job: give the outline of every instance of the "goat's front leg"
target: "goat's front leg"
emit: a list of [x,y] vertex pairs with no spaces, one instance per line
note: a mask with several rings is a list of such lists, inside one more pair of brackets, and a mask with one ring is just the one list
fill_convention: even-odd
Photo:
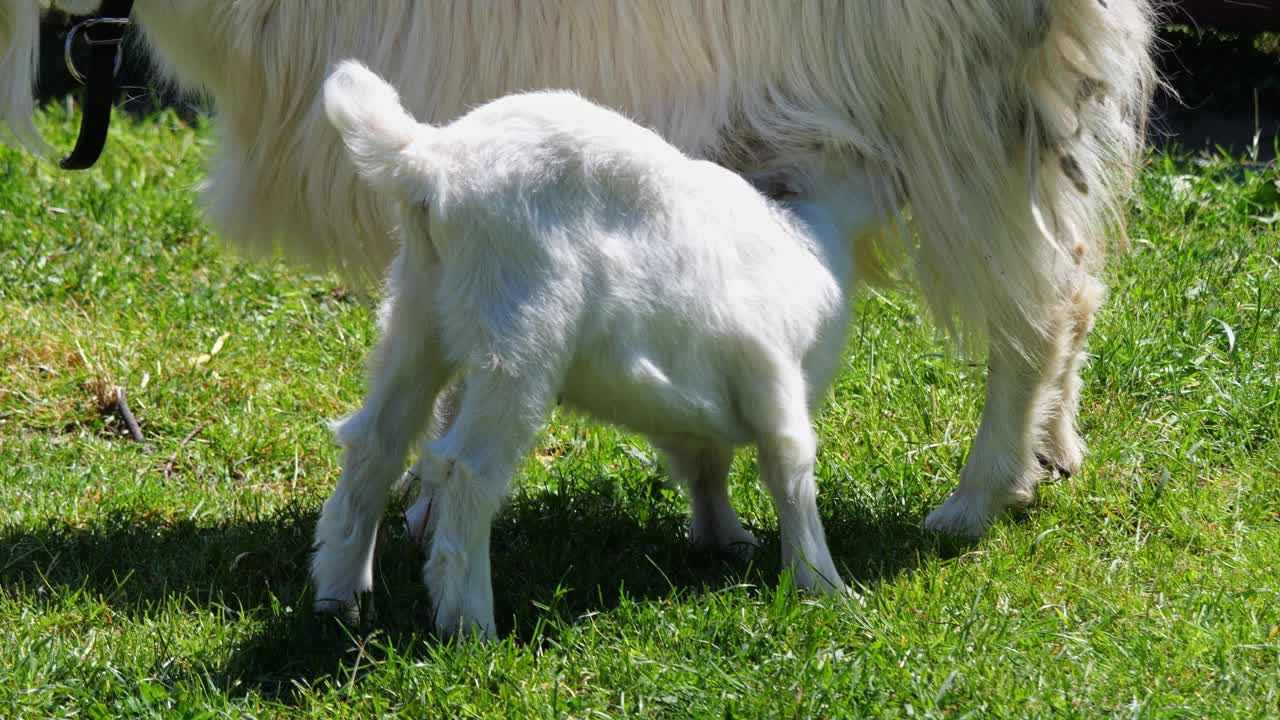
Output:
[[673,478],[687,487],[691,509],[689,537],[692,546],[704,548],[715,548],[734,556],[749,558],[760,544],[754,535],[743,526],[731,503],[728,492],[728,475],[733,457],[732,447],[710,441],[654,436],[649,441],[665,456]]
[[816,504],[817,489],[814,473],[817,443],[808,412],[806,380],[785,361],[770,364],[759,386],[759,396],[744,404],[757,409],[758,415],[750,419],[756,430],[761,478],[772,498],[777,513],[781,538],[783,566],[792,569],[797,588],[828,593],[843,591],[845,587],[830,553]]
[[829,550],[816,505],[816,484],[814,474],[816,443],[811,427],[798,425],[761,439],[759,450],[760,474],[773,499],[778,518],[781,537],[783,566],[792,570],[796,586],[802,589],[827,593],[843,591],[844,585]]
[[553,370],[533,368],[515,370],[485,370],[468,373],[459,409],[447,433],[424,449],[423,458],[431,484],[430,545],[423,575],[433,599],[437,632],[443,637],[473,634],[492,639],[496,632],[490,564],[490,541],[492,522],[506,496],[513,473],[545,419],[556,397],[558,376]]

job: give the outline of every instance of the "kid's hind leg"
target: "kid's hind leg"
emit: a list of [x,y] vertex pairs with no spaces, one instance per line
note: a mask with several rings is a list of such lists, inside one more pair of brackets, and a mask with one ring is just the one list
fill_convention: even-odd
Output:
[[759,545],[754,535],[744,528],[730,501],[728,490],[728,474],[733,458],[733,447],[702,440],[669,438],[650,438],[651,443],[664,454],[673,477],[688,488],[691,508],[690,541],[695,547],[717,548],[734,556],[749,557]]
[[[434,490],[439,484],[440,467],[431,461],[426,443],[418,459],[408,472],[409,480],[405,493],[416,493],[415,502],[404,512],[405,526],[411,539],[420,546],[425,543]],[[441,390],[435,401],[427,443],[442,436],[450,429],[457,415],[465,381],[461,377]]]
[[506,496],[513,472],[531,444],[556,398],[559,377],[553,370],[521,369],[512,373],[490,370],[469,373],[457,415],[447,433],[423,453],[434,466],[429,528],[431,539],[423,576],[432,596],[437,631],[442,637],[474,633],[488,639],[496,633],[490,565],[490,539],[492,522]]
[[389,321],[383,329],[374,355],[368,393],[361,409],[336,425],[335,435],[343,447],[342,473],[334,492],[325,503],[317,524],[311,573],[314,584],[316,611],[324,613],[346,613],[350,616],[360,598],[372,588],[372,561],[377,530],[387,501],[390,485],[399,475],[410,443],[421,435],[435,395],[449,374],[436,331],[412,299],[412,286],[395,299]]

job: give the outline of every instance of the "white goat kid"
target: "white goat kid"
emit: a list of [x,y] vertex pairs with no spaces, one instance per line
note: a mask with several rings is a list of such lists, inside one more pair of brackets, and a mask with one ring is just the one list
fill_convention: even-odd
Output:
[[[401,237],[365,405],[336,427],[344,449],[342,478],[318,522],[313,570],[319,610],[348,609],[370,585],[372,535],[411,443],[420,436],[437,394],[456,371],[466,379],[457,414],[447,432],[422,450],[434,465],[429,556],[424,569],[440,632],[494,632],[489,556],[490,526],[516,469],[556,400],[647,435],[687,474],[697,468],[722,485],[734,447],[752,442],[759,450],[761,476],[777,508],[784,558],[800,587],[825,592],[843,588],[816,512],[814,474],[816,440],[809,416],[832,380],[845,340],[855,239],[877,224],[875,207],[846,200],[866,196],[866,177],[831,178],[784,210],[726,168],[687,157],[652,132],[570,92],[522,93],[490,102],[444,128],[420,125],[402,109],[395,90],[362,65],[348,61],[324,85],[325,108],[363,177],[403,205]],[[730,508],[722,508],[721,542],[752,541]]]
[[[319,85],[335,61],[356,57],[391,81],[415,114],[437,124],[497,96],[529,88],[566,87],[632,116],[690,155],[710,158],[748,175],[770,162],[812,152],[874,178],[875,192],[909,204],[910,233],[884,235],[908,237],[909,265],[933,314],[971,346],[986,342],[991,364],[983,418],[954,495],[925,520],[933,529],[980,536],[1003,508],[1032,498],[1043,461],[1072,473],[1080,468],[1083,446],[1074,426],[1084,345],[1101,292],[1094,279],[1137,155],[1153,78],[1150,51],[1155,0],[754,0],[750,2],[632,2],[561,0],[497,0],[242,2],[219,0],[137,0],[132,15],[162,74],[213,101],[219,140],[203,195],[212,223],[230,240],[259,253],[283,245],[289,257],[327,261],[365,275],[381,276],[393,251],[391,203],[358,182],[318,104]],[[0,125],[30,147],[40,143],[31,118],[40,0],[0,0]],[[703,509],[728,506],[722,491],[709,486],[702,502],[694,490],[694,528],[715,524]],[[97,0],[54,0],[55,5],[78,12],[93,11]]]

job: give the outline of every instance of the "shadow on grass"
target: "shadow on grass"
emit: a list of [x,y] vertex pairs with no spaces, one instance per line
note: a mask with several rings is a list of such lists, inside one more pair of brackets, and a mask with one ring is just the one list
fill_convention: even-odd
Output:
[[[229,692],[257,691],[287,701],[298,688],[331,682],[369,637],[403,657],[420,658],[431,653],[431,606],[420,576],[422,554],[395,523],[383,531],[375,574],[374,619],[358,630],[313,617],[306,581],[315,509],[292,506],[268,518],[212,524],[142,518],[112,519],[81,527],[62,524],[0,531],[0,589],[32,597],[56,597],[62,592],[85,592],[119,611],[145,614],[166,606],[222,609],[230,618],[249,616],[264,626],[230,650],[225,666],[199,669]],[[642,522],[613,500],[593,495],[550,495],[522,498],[501,515],[494,529],[492,558],[498,631],[520,643],[541,643],[588,614],[611,611],[625,598],[640,602],[708,593],[745,583],[764,593],[777,585],[780,555],[777,532],[757,531],[764,545],[753,564],[727,562],[711,553],[692,550],[686,542],[684,516],[667,513]],[[840,516],[825,519],[832,550],[849,581],[869,586],[916,566],[923,557],[952,554],[958,549],[920,530],[920,518],[881,518],[840,507]]]

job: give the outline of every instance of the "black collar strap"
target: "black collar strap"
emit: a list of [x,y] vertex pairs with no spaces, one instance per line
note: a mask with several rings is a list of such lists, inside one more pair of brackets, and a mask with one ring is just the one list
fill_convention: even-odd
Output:
[[[73,77],[87,86],[84,95],[80,129],[74,150],[59,163],[63,169],[76,170],[91,168],[100,156],[106,142],[113,101],[117,90],[116,75],[120,66],[122,49],[121,45],[134,0],[105,0],[98,16],[82,21],[69,31],[66,42],[65,57],[68,69]],[[86,76],[80,73],[71,57],[73,44],[78,34],[82,36],[85,43],[90,46],[92,64]]]

